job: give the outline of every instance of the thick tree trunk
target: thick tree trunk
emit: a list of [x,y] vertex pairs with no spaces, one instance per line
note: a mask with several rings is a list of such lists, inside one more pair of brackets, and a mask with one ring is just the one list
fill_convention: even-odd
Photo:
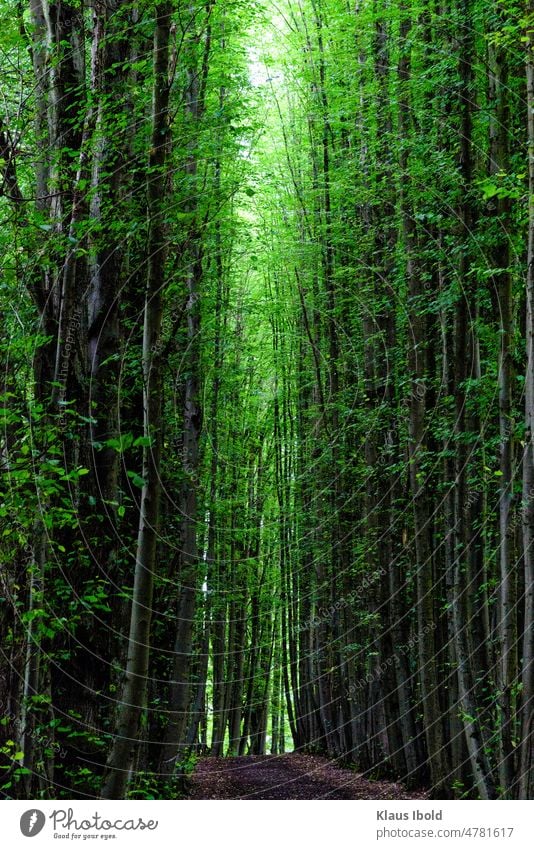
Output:
[[118,709],[118,717],[102,790],[102,798],[113,799],[125,796],[140,726],[141,714],[146,706],[154,573],[156,566],[156,549],[159,512],[161,439],[161,371],[160,352],[163,290],[165,282],[166,234],[164,218],[168,140],[168,118],[169,90],[168,75],[169,41],[172,5],[165,0],[157,5],[154,41],[154,79],[152,113],[152,142],[147,189],[150,221],[150,231],[147,249],[148,268],[144,322],[143,350],[144,404],[144,436],[148,443],[143,449],[143,484],[140,508],[140,517],[125,680]]
[[[188,367],[185,385],[183,437],[183,467],[185,475],[181,509],[183,524],[180,579],[181,591],[178,607],[172,675],[169,697],[169,718],[162,750],[161,770],[172,774],[180,747],[183,746],[190,698],[190,684],[189,680],[196,600],[199,580],[199,557],[197,540],[200,439],[202,424],[202,412],[200,402],[200,333],[201,329],[200,290],[203,273],[203,250],[198,209],[198,132],[205,105],[204,101],[211,46],[211,31],[209,21],[205,31],[202,57],[196,54],[199,37],[190,38],[185,59],[187,67],[187,81],[185,95],[185,109],[191,135],[185,171],[188,177],[189,195],[184,204],[194,220],[189,237],[190,242],[186,282],[187,302],[186,306]],[[200,9],[191,3],[189,11],[195,21]],[[211,3],[206,10],[209,19]]]

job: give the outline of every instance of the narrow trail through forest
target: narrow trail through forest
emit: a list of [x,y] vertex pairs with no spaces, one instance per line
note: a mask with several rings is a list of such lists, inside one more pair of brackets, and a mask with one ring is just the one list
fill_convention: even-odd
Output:
[[233,799],[280,800],[352,800],[356,799],[377,800],[398,800],[423,799],[428,796],[425,790],[409,792],[402,784],[385,781],[370,781],[351,769],[340,767],[325,757],[306,755],[298,753],[292,753],[276,756],[249,756],[226,758],[205,758],[200,761],[192,778],[190,798],[194,800],[212,799],[227,800]]

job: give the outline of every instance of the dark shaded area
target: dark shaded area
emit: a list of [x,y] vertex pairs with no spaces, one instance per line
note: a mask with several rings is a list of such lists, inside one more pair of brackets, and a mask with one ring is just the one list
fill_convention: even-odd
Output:
[[341,767],[324,757],[293,753],[277,756],[249,756],[229,758],[207,758],[200,761],[192,779],[190,796],[192,800],[211,799],[227,800],[236,799],[277,800],[383,800],[426,799],[428,794],[424,790],[409,792],[399,783],[383,781],[370,781],[354,770]]

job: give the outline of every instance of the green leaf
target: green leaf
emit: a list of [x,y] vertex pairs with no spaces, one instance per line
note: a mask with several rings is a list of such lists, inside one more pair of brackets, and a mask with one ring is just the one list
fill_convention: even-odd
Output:
[[143,478],[135,472],[131,471],[127,471],[127,475],[131,481],[134,486],[141,488],[146,484]]
[[152,445],[152,441],[150,437],[141,436],[141,437],[136,438],[134,442],[133,441],[133,446],[136,447],[140,446],[143,447],[149,447]]

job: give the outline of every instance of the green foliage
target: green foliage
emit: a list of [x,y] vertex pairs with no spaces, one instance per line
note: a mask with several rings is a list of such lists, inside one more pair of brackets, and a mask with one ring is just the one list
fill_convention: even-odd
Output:
[[[137,752],[129,799],[153,799],[184,794],[200,748],[233,753],[295,743],[334,756],[360,757],[369,775],[400,774],[415,757],[423,759],[412,782],[428,783],[436,774],[429,706],[438,687],[447,734],[479,733],[489,781],[505,760],[499,747],[507,734],[514,764],[521,741],[522,660],[514,649],[515,680],[500,687],[502,504],[510,494],[510,562],[522,563],[519,509],[525,380],[524,283],[529,211],[523,46],[532,22],[517,2],[431,3],[312,0],[271,4],[224,0],[172,6],[167,157],[163,173],[151,135],[150,96],[156,77],[152,47],[157,3],[119,3],[110,15],[68,2],[57,6],[62,28],[53,34],[12,2],[0,5],[2,76],[0,232],[2,340],[0,534],[2,645],[14,669],[3,675],[27,715],[35,751],[28,771],[13,717],[4,718],[4,793],[52,795],[51,763],[63,792],[98,796],[116,723],[132,604],[140,499],[149,495],[151,461],[161,484],[156,539],[148,705],[139,705],[144,744]],[[157,776],[168,719],[183,621],[191,622],[189,725],[201,699],[194,745],[168,782]],[[164,256],[160,333],[147,350],[146,285],[151,265]],[[439,785],[466,799],[479,780],[472,766],[447,763],[452,772]],[[483,644],[459,663],[455,618],[459,603]],[[162,421],[143,422],[148,367],[157,369]],[[472,707],[451,703],[464,669],[473,667]],[[147,245],[161,223],[165,245],[148,257]],[[524,599],[512,635],[517,646],[526,612]],[[154,179],[164,176],[162,198],[149,200]],[[369,719],[374,710],[388,722],[379,735]],[[512,443],[511,473],[502,459],[506,441]],[[510,389],[503,388],[503,360],[511,367]],[[519,597],[523,586],[513,566],[511,581]],[[399,718],[400,693],[412,706]],[[510,315],[501,306],[509,282]],[[183,618],[190,586],[195,603]],[[356,723],[365,740],[351,739]],[[447,739],[443,759],[454,756]]]

